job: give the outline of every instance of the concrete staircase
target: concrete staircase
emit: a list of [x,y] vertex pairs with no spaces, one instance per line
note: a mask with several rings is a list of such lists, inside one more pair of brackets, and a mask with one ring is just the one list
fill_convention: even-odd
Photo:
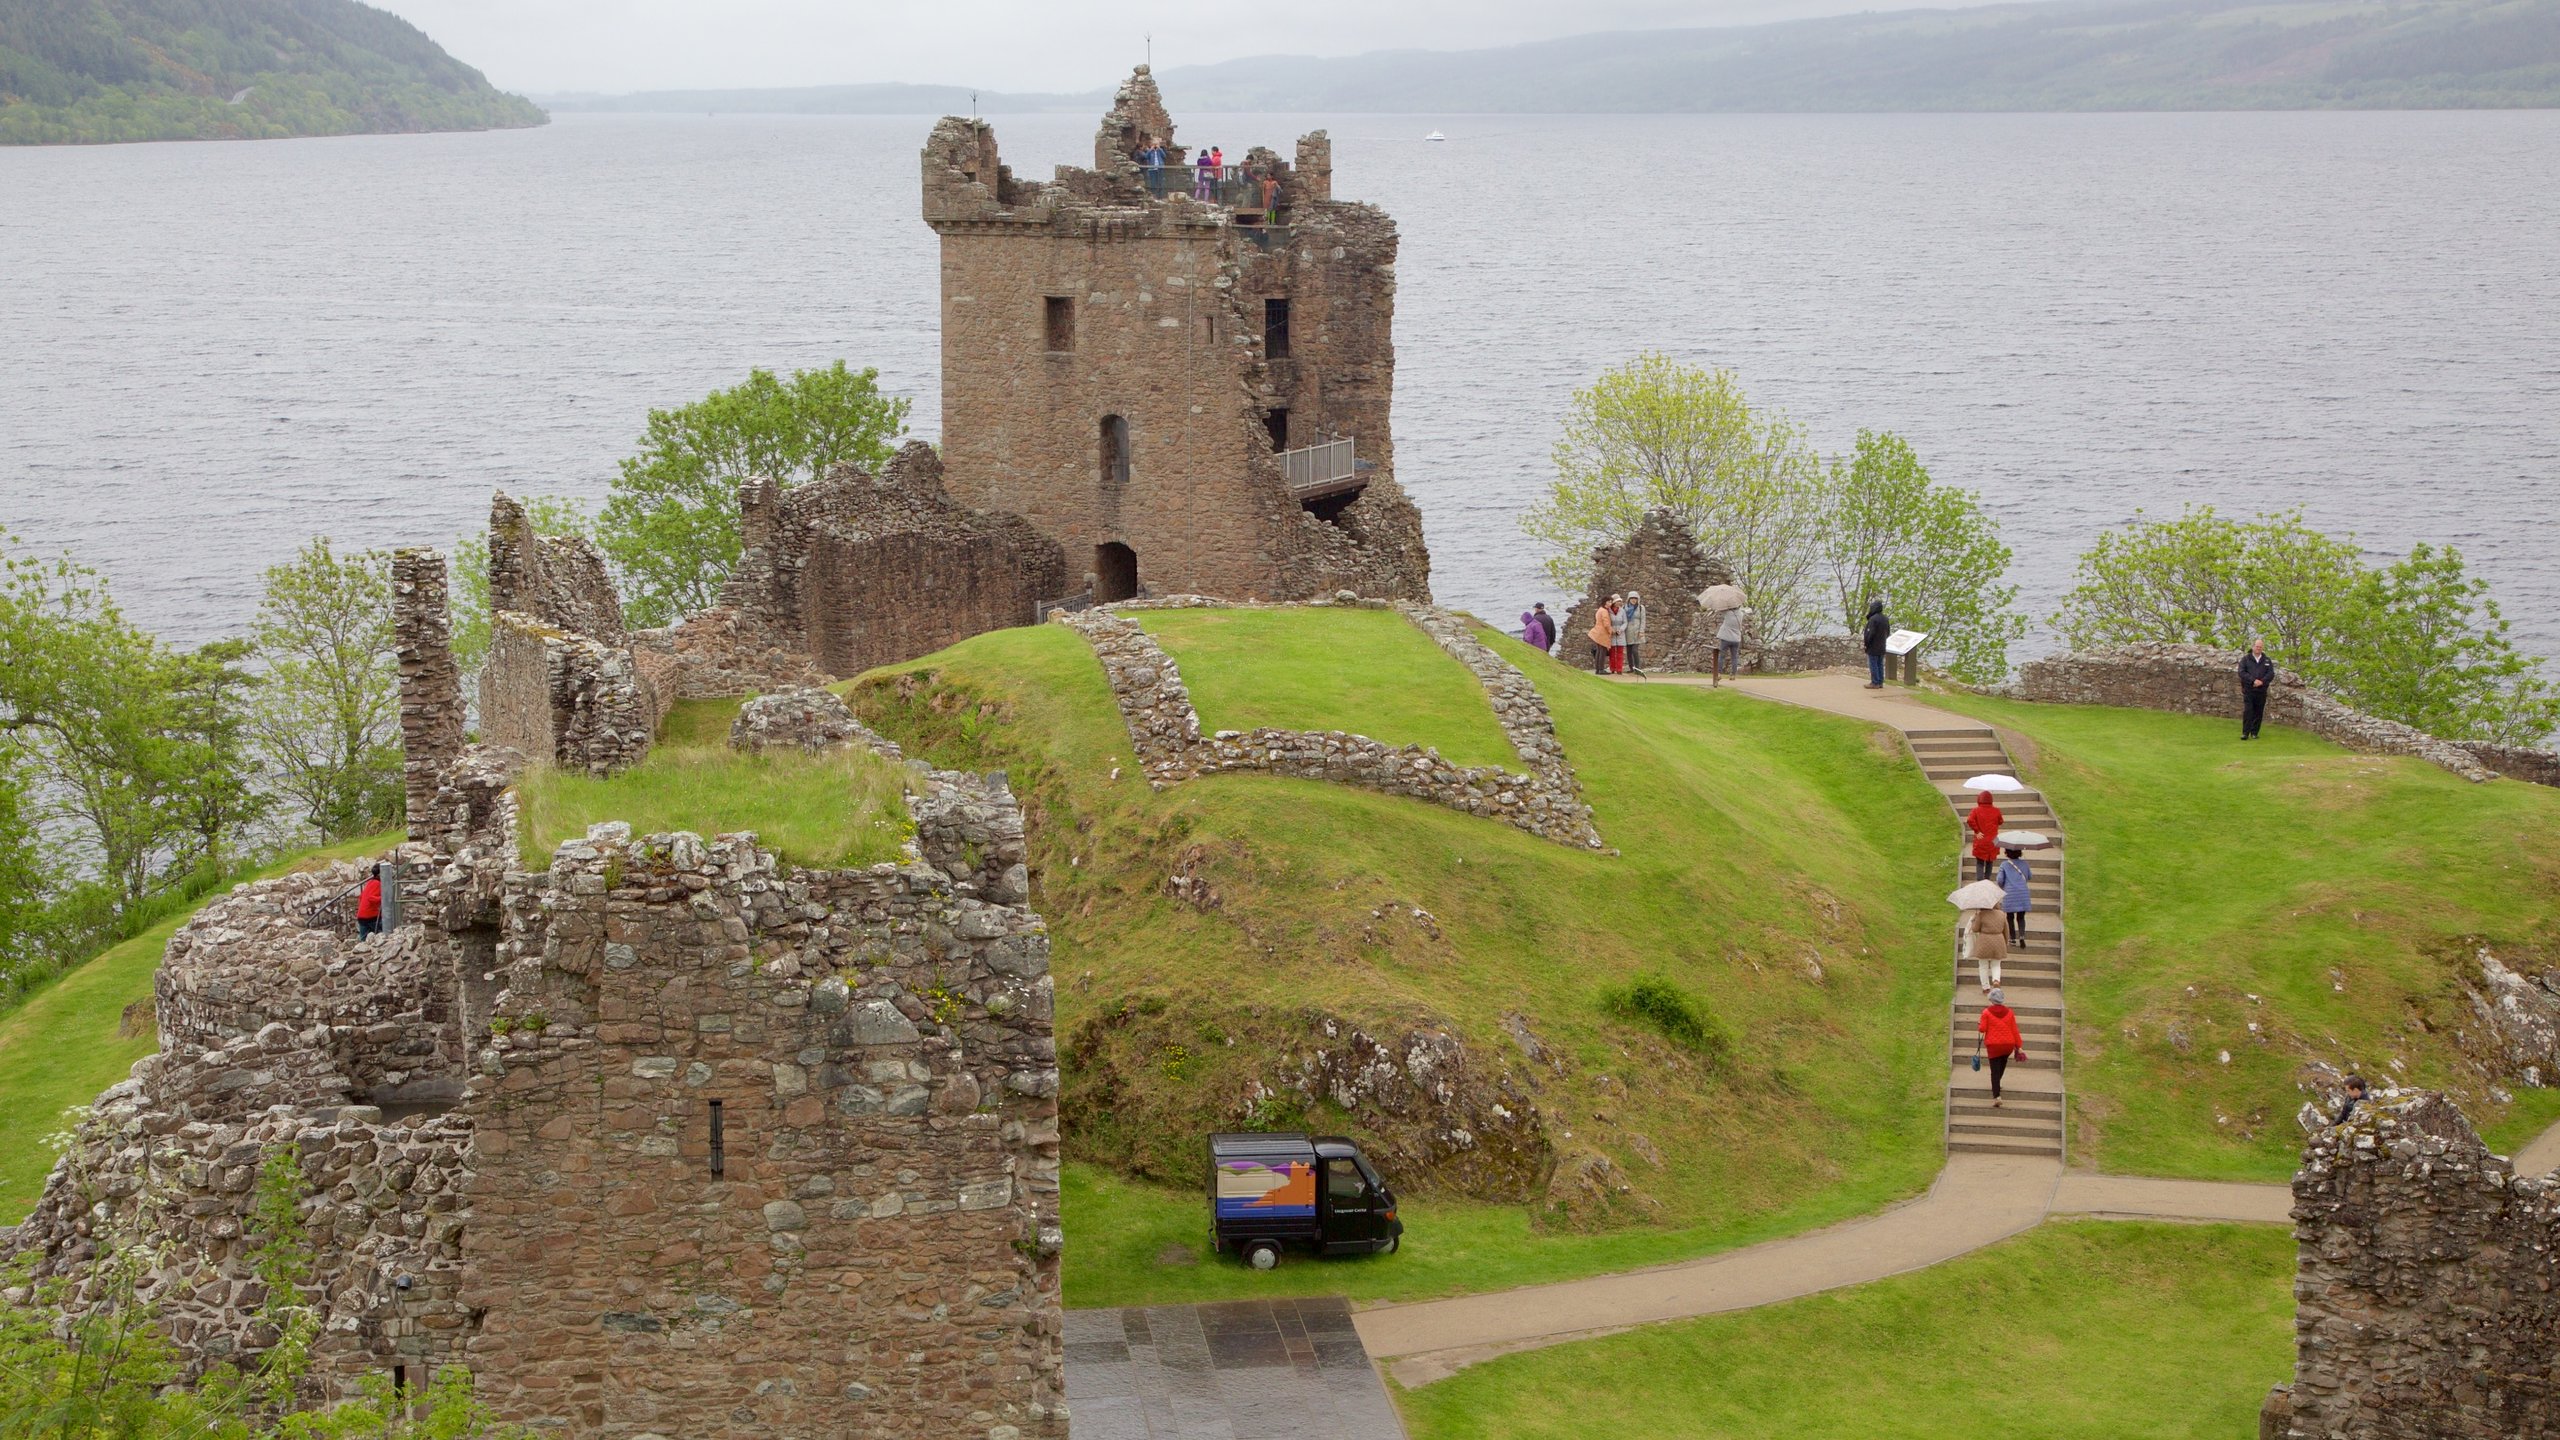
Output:
[[[2059,822],[2041,793],[2031,791],[1994,795],[2007,828],[2041,830],[2051,843],[2023,855],[2033,870],[2028,938],[1999,967],[2006,1003],[2017,1013],[2027,1058],[2011,1061],[2004,1078],[2004,1104],[1993,1108],[1988,1072],[1970,1068],[1977,1037],[1976,1020],[1985,1002],[1972,965],[1954,942],[1955,911],[1943,911],[1955,960],[1949,1030],[1951,1071],[1946,1094],[1945,1141],[1948,1151],[2064,1158],[2066,1101],[2062,1069],[2066,1015],[2063,996],[2065,863]],[[1947,799],[1960,831],[1953,885],[1973,879],[1969,832],[1961,832],[1962,819],[1977,797],[1960,782],[1988,771],[2016,775],[2015,762],[1987,726],[1906,730],[1906,738],[1925,775]]]

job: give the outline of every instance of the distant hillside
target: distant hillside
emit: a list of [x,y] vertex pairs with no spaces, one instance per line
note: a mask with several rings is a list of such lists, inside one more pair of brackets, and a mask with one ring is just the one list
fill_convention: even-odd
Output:
[[1264,58],[1172,70],[1160,77],[1168,98],[1184,109],[1252,111],[1599,112],[2537,107],[2560,104],[2560,0],[2279,0],[2068,0],[1967,9],[1874,13],[1745,28],[1601,34],[1493,50],[1377,53],[1348,59]]
[[[1749,27],[1602,33],[1483,51],[1383,51],[1345,58],[1265,56],[1160,71],[1158,79],[1177,112],[1600,113],[2552,107],[2560,104],[2560,0],[2046,0],[1968,9],[1900,10]],[[828,113],[952,113],[970,103],[966,86],[852,85],[797,89],[561,98],[560,109]],[[978,94],[981,113],[1099,109],[1108,104],[1107,88],[1072,94]]]
[[543,105],[558,111],[673,113],[888,114],[924,115],[1027,112],[1107,110],[1111,91],[1106,87],[1073,94],[977,91],[963,85],[868,83],[785,88],[658,91],[616,95],[564,94],[541,96]]
[[499,91],[407,22],[353,0],[0,0],[0,143],[26,144],[246,138],[539,126],[547,117],[527,99]]

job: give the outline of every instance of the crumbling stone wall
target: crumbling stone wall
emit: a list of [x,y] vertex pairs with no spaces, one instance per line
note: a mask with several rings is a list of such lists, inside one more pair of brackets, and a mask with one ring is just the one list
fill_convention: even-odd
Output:
[[2454,1106],[2438,1094],[2391,1092],[2367,1103],[2344,1127],[2307,1116],[2312,1132],[2294,1187],[2298,1257],[2295,1378],[2269,1401],[2266,1430],[2286,1440],[2549,1440],[2560,1428],[2560,1180],[2518,1178],[2509,1160],[2489,1152]]
[[462,753],[465,737],[465,707],[450,641],[448,574],[444,557],[433,550],[406,548],[393,552],[392,571],[394,648],[399,672],[406,824],[414,835],[423,824],[440,775]]
[[155,981],[155,1011],[162,1043],[220,1049],[281,1023],[326,1057],[352,1095],[374,1105],[457,1098],[464,1055],[454,957],[441,931],[410,924],[361,942],[310,919],[316,909],[358,887],[373,863],[342,862],[249,885],[198,912],[171,937]]
[[583,634],[601,642],[619,643],[625,632],[620,599],[602,552],[583,536],[538,536],[522,506],[502,492],[493,493],[488,533],[490,610],[525,613],[544,625]]
[[[1142,127],[1172,124],[1143,69],[1124,88],[1100,131],[1096,170],[1061,169],[1053,183],[1023,183],[1003,167],[987,121],[945,117],[923,150],[924,216],[942,238],[945,458],[953,496],[969,507],[1018,514],[1063,548],[1070,573],[1108,573],[1105,545],[1133,551],[1141,593],[1204,592],[1247,598],[1305,598],[1335,588],[1427,600],[1428,564],[1418,515],[1391,477],[1393,223],[1372,207],[1343,204],[1275,157],[1279,208],[1262,223],[1242,224],[1226,204],[1193,199],[1189,183],[1168,172],[1165,196],[1151,195],[1123,147]],[[1292,444],[1330,432],[1352,434],[1372,469],[1361,492],[1301,505],[1272,456],[1271,413],[1286,409]],[[1269,354],[1265,301],[1290,301],[1291,354]],[[1329,161],[1329,148],[1315,135],[1299,155]],[[1067,308],[1063,335],[1050,333],[1052,302]]]
[[1059,1432],[1055,1064],[1044,929],[1029,911],[959,897],[915,863],[833,873],[787,870],[743,838],[630,837],[603,826],[592,839],[561,846],[547,875],[510,878],[502,961],[508,986],[474,1085],[473,1256],[463,1294],[489,1316],[472,1348],[483,1391],[506,1414],[583,1433],[888,1436]]
[[609,776],[644,759],[672,699],[647,680],[629,650],[550,625],[530,615],[505,610],[492,615],[490,648],[481,673],[481,727],[489,742],[565,768]]
[[[1606,597],[1636,590],[1647,607],[1647,633],[1640,656],[1647,669],[1671,672],[1710,670],[1715,654],[1718,617],[1699,610],[1697,596],[1710,585],[1732,583],[1730,567],[1705,553],[1690,530],[1670,510],[1657,508],[1646,513],[1626,540],[1594,549],[1590,577],[1584,596],[1568,612],[1557,654],[1571,661],[1587,661],[1592,646],[1587,634]],[[1746,657],[1757,658],[1760,636],[1746,634]]]
[[[2197,645],[2145,643],[2092,652],[2073,652],[2024,664],[2011,693],[2030,701],[2144,708],[2237,719],[2243,707],[2237,669],[2241,653]],[[2409,726],[2363,714],[2304,684],[2298,675],[2280,670],[2268,696],[2267,720],[2296,727],[2362,752],[2416,756],[2475,783],[2494,779],[2498,773],[2476,750],[2438,739]],[[2511,760],[2521,778],[2540,778],[2533,766]]]
[[[1118,612],[1147,606],[1102,607],[1052,617],[1085,637],[1100,659],[1149,781],[1157,789],[1211,773],[1265,773],[1323,780],[1416,798],[1510,824],[1556,842],[1592,849],[1606,848],[1535,687],[1514,667],[1476,640],[1463,619],[1421,607],[1397,607],[1486,685],[1496,713],[1526,772],[1454,765],[1429,746],[1395,746],[1348,732],[1306,732],[1268,728],[1205,734],[1174,661],[1144,630]],[[1160,602],[1169,607],[1224,605],[1196,595]]]
[[931,446],[914,441],[877,477],[845,465],[820,480],[786,489],[763,479],[740,488],[743,552],[723,597],[727,606],[811,659],[820,671],[846,676],[932,652],[981,632],[1035,622],[1040,602],[1065,595],[1071,584],[1059,546],[1017,516],[974,511],[953,502],[944,488],[941,460]]
[[301,1214],[315,1258],[306,1299],[319,1313],[311,1360],[319,1392],[351,1394],[359,1378],[409,1364],[412,1385],[461,1358],[470,1315],[454,1298],[461,1257],[469,1123],[447,1115],[386,1124],[377,1108],[346,1104],[347,1083],[312,1039],[278,1022],[216,1049],[176,1040],[99,1097],[26,1222],[0,1237],[0,1262],[13,1252],[36,1257],[35,1278],[69,1278],[74,1310],[103,1301],[103,1279],[92,1265],[104,1246],[139,1241],[158,1246],[158,1267],[142,1284],[191,1378],[217,1362],[245,1360],[276,1340],[256,1317],[265,1296],[251,1254],[264,1237],[254,1223],[259,1172],[272,1156],[293,1155],[304,1191]]

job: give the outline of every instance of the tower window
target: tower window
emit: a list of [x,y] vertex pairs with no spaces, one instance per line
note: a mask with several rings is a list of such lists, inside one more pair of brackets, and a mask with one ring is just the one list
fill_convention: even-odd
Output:
[[1287,358],[1290,353],[1290,300],[1285,297],[1266,298],[1264,305],[1264,336],[1266,357],[1272,359]]
[[1046,349],[1052,353],[1073,351],[1074,346],[1074,309],[1072,297],[1050,296],[1044,299]]
[[709,1163],[710,1173],[715,1179],[725,1174],[725,1143],[723,1101],[711,1100],[708,1104],[709,1138]]

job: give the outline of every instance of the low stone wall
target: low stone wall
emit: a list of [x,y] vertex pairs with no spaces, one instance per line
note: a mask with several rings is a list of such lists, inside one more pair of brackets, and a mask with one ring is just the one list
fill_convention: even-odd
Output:
[[2470,756],[2481,765],[2503,776],[2543,785],[2560,787],[2560,751],[2502,745],[2471,741],[2446,742]]
[[2489,1152],[2453,1105],[2432,1092],[2387,1093],[2366,1104],[2345,1127],[2306,1117],[2313,1131],[2293,1187],[2299,1256],[2295,1287],[2297,1358],[2294,1380],[2270,1399],[2262,1432],[2289,1440],[2546,1440],[2560,1435],[2560,1380],[2551,1357],[2560,1350],[2560,1180],[2519,1178],[2508,1160]]
[[155,982],[155,1010],[162,1046],[220,1049],[282,1023],[327,1056],[354,1096],[376,1103],[456,1095],[464,1059],[454,962],[440,931],[413,924],[360,942],[306,920],[315,909],[354,889],[371,869],[369,862],[349,862],[243,885],[199,911],[171,937]]
[[[2103,651],[2069,653],[2027,663],[2008,692],[2028,701],[2132,707],[2238,719],[2243,707],[2238,675],[2239,652],[2185,644],[2136,644]],[[2298,677],[2280,670],[2268,696],[2267,721],[2303,729],[2346,747],[2364,752],[2416,756],[2473,782],[2492,780],[2499,772],[2471,750],[2399,723],[2365,715],[2306,685]]]
[[1855,635],[1805,635],[1764,646],[1753,646],[1746,641],[1745,668],[1753,673],[1788,674],[1840,668],[1865,669],[1866,655],[1862,639]]
[[644,758],[673,697],[660,694],[635,665],[631,652],[513,611],[494,614],[490,649],[481,673],[481,732],[489,743],[514,749],[542,762],[601,776],[629,768]]
[[1174,661],[1149,635],[1118,611],[1226,605],[1203,597],[1187,596],[1052,616],[1087,639],[1100,658],[1148,779],[1157,789],[1210,773],[1262,773],[1325,780],[1416,798],[1509,824],[1559,843],[1600,850],[1605,845],[1554,736],[1551,718],[1527,678],[1473,638],[1462,619],[1419,607],[1397,606],[1486,684],[1506,733],[1529,772],[1453,765],[1428,746],[1393,746],[1348,732],[1307,732],[1266,728],[1205,734]]

